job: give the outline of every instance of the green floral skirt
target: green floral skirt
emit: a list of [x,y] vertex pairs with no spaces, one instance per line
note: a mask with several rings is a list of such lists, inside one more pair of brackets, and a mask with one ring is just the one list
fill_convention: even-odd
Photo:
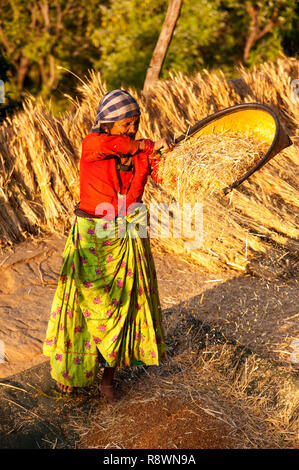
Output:
[[43,348],[43,354],[50,357],[51,375],[54,380],[66,385],[81,387],[91,384],[94,380],[100,364],[112,367],[118,367],[134,365],[159,365],[166,357],[166,349],[155,267],[148,236],[148,211],[143,204],[135,212],[111,221],[104,218],[86,218],[76,216],[68,237],[63,254],[63,263],[52,305],[51,312]]

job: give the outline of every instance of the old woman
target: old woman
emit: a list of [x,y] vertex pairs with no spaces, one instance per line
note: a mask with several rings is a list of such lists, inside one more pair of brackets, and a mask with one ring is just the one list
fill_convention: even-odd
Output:
[[86,387],[95,380],[100,365],[104,366],[100,389],[110,404],[114,404],[115,400],[113,381],[115,369],[119,367],[141,365],[159,365],[167,356],[155,268],[148,237],[148,210],[142,203],[142,195],[149,175],[158,182],[157,171],[159,160],[156,152],[171,150],[171,145],[164,139],[153,142],[147,139],[135,140],[141,114],[139,105],[131,95],[123,90],[115,90],[105,95],[99,103],[95,123],[90,132],[83,140],[80,164],[80,202],[75,209],[75,217],[63,253],[63,262],[56,292],[53,301],[43,350],[45,355],[50,357],[51,375],[62,392],[72,392],[74,387]]

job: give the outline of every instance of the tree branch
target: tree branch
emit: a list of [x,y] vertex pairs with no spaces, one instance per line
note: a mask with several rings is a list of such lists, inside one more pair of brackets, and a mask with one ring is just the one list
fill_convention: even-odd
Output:
[[56,79],[55,59],[55,57],[51,54],[49,58],[50,72],[50,76],[48,82],[50,89],[54,89],[56,85],[55,83]]
[[28,71],[29,65],[29,60],[26,56],[22,55],[19,66],[17,72],[17,82],[18,88],[21,90],[23,88],[23,84]]
[[264,36],[265,35],[275,26],[279,23],[279,18],[277,14],[277,12],[274,12],[271,19],[268,23],[264,28],[262,31],[260,31],[257,37],[257,40]]
[[64,29],[62,18],[63,20],[63,16],[60,3],[58,0],[55,0],[56,12],[57,10],[56,19],[56,31],[58,35],[60,33],[58,32]]
[[271,20],[266,24],[262,31],[258,24],[258,13],[259,9],[257,8],[255,9],[252,4],[247,3],[246,6],[249,14],[251,18],[250,31],[248,38],[247,38],[243,53],[243,62],[247,62],[249,55],[251,49],[257,41],[267,34],[279,21],[279,19],[274,20],[277,16],[277,12],[275,11],[272,16]]
[[163,25],[155,48],[152,57],[150,64],[148,68],[145,80],[143,89],[143,93],[146,94],[153,85],[155,81],[157,81],[161,72],[168,48],[173,35],[176,24],[180,14],[182,4],[182,0],[170,0],[169,4]]
[[37,17],[37,9],[36,4],[33,4],[32,8],[29,3],[28,6],[28,7],[31,13],[31,24],[29,26],[30,29],[34,29],[36,27]]
[[49,7],[47,0],[44,1],[40,2],[39,1],[39,5],[44,19],[45,25],[47,29],[48,31],[50,27],[49,9],[48,7]]

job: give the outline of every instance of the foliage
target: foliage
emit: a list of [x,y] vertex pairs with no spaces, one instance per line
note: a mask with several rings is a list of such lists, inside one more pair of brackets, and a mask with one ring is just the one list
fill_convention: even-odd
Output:
[[[4,90],[0,90],[0,96],[2,97],[3,92],[4,102],[3,104],[0,100],[0,122],[6,117],[21,107],[21,103],[11,98],[8,87],[7,88],[9,77],[9,72],[11,67],[6,58],[0,53],[0,80],[3,82]],[[0,87],[2,84],[0,82]]]
[[[242,54],[247,40],[253,26],[250,11],[254,10],[257,14],[257,24],[260,32],[267,29],[271,22],[273,22],[272,26],[266,34],[256,41],[250,51],[246,64],[250,66],[255,65],[263,61],[271,61],[276,59],[283,51],[281,42],[283,35],[292,29],[292,20],[296,15],[296,0],[282,0],[272,1],[264,0],[240,2],[237,0],[223,0],[221,3],[221,8],[228,13],[229,16],[227,25],[226,34],[234,40],[229,52],[235,60],[244,61]],[[224,54],[226,51],[222,49]],[[240,52],[240,45],[242,49]]]
[[66,70],[56,67],[61,66],[72,70],[74,74],[83,75],[92,65],[92,59],[96,57],[98,52],[91,42],[90,38],[91,32],[95,25],[100,23],[101,19],[98,0],[91,0],[83,6],[79,0],[42,0],[38,2],[27,2],[23,0],[0,0],[0,10],[6,13],[1,15],[0,22],[0,50],[11,64],[12,70],[10,85],[11,90],[15,97],[23,98],[25,89],[36,95],[40,94],[45,98],[50,97],[54,91],[58,99],[64,91],[72,93],[75,87],[75,80]]
[[286,55],[289,56],[298,57],[299,47],[298,31],[299,29],[299,3],[297,2],[290,19],[288,24],[288,28],[283,30],[281,35],[282,37],[282,47]]
[[6,81],[7,77],[7,73],[9,69],[9,65],[7,59],[0,53],[0,79],[4,81]]
[[[84,78],[90,68],[100,71],[110,88],[125,86],[142,87],[147,69],[165,17],[168,0],[93,0],[82,4],[79,0],[39,0],[33,3],[22,0],[0,0],[0,74],[7,74],[7,93],[12,99],[22,100],[28,91],[33,94],[52,99],[57,112],[67,105],[63,93],[74,95],[78,80],[75,75]],[[182,71],[190,74],[204,68],[211,69],[221,68],[228,76],[232,76],[235,64],[242,63],[249,67],[263,61],[271,61],[282,54],[295,55],[298,49],[297,33],[299,13],[295,0],[260,1],[218,0],[184,0],[180,16],[163,66],[162,77],[166,78],[171,71]],[[248,46],[248,40],[252,30],[252,11],[256,12],[258,31],[267,33],[253,39]],[[244,61],[244,51],[248,47],[248,56]]]
[[149,62],[162,25],[167,7],[167,0],[145,0],[141,8],[139,0],[111,0],[108,6],[102,6],[102,24],[93,32],[92,39],[96,47],[100,47],[101,53],[100,59],[94,62],[94,67],[100,71],[111,87],[118,87],[125,83],[138,87],[142,85]]
[[[112,87],[117,87],[124,83],[138,87],[142,86],[149,63],[163,23],[168,2],[167,0],[155,0],[147,1],[146,8],[140,8],[138,0],[111,0],[109,6],[102,8],[103,14],[102,27],[97,29],[94,33],[93,38],[94,43],[101,48],[101,58],[94,64],[96,69],[100,69],[104,77]],[[181,13],[164,65],[162,77],[166,77],[169,71],[176,70],[190,72],[207,65],[206,58],[212,64],[212,49],[214,58],[218,57],[218,45],[224,33],[226,13],[218,10],[219,0],[207,3],[203,0],[184,0]]]
[[[201,0],[184,0],[179,20],[163,68],[162,77],[166,78],[170,71],[179,70],[190,73],[203,68],[221,68],[228,72],[232,70],[234,65],[243,61],[244,50],[251,26],[249,6],[257,10],[258,26],[262,32],[274,16],[274,24],[265,35],[253,43],[246,63],[250,66],[265,60],[273,60],[279,56],[282,51],[282,33],[292,30],[292,19],[295,15],[296,1],[290,0],[247,2],[243,3],[237,0],[215,0],[208,2]],[[103,17],[101,26],[95,30],[92,39],[94,43],[101,51],[101,57],[94,63],[94,67],[100,71],[111,87],[119,87],[122,83],[138,87],[142,86],[150,59],[162,26],[168,2],[164,0],[154,0],[143,2],[142,8],[137,0],[110,0],[109,4],[102,8]]]

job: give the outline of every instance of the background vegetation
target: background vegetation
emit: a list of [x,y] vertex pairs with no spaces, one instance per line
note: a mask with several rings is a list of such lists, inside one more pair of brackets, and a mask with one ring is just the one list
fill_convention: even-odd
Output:
[[[2,117],[6,112],[18,107],[28,92],[35,96],[41,95],[45,100],[51,99],[55,114],[65,110],[70,105],[63,94],[75,95],[76,77],[70,74],[66,69],[83,78],[91,68],[101,73],[109,88],[133,86],[137,89],[142,88],[145,76],[166,12],[168,0],[92,0],[83,3],[78,0],[40,0],[32,3],[21,0],[0,0],[0,79],[5,81],[6,103],[0,105]],[[167,56],[161,77],[166,79],[171,71],[182,71],[189,74],[205,69],[222,69],[230,79],[235,76],[235,65],[243,64],[247,69],[263,61],[273,61],[282,55],[296,56],[298,49],[296,33],[298,29],[299,9],[295,0],[262,1],[213,0],[209,2],[202,0],[184,0],[179,20]]]
[[[294,1],[245,2],[212,0],[206,5],[202,0],[184,0],[182,11],[162,74],[149,101],[139,93],[166,12],[167,0],[119,0],[80,2],[76,0],[40,0],[33,2],[0,0],[0,78],[6,82],[6,103],[0,106],[1,115],[22,105],[24,109],[0,124],[0,246],[2,283],[7,291],[20,292],[19,277],[25,279],[27,271],[18,271],[19,260],[11,261],[10,253],[19,242],[51,234],[66,235],[70,230],[75,202],[79,201],[79,163],[82,140],[91,127],[99,99],[112,87],[123,85],[137,98],[142,110],[140,136],[155,139],[170,132],[175,138],[197,121],[220,109],[244,102],[260,102],[272,108],[294,142],[227,197],[206,202],[204,212],[204,243],[202,249],[186,252],[183,239],[153,239],[155,252],[171,253],[180,261],[199,268],[209,279],[202,282],[223,281],[217,286],[198,289],[197,278],[189,268],[193,283],[183,282],[181,295],[168,288],[169,275],[165,276],[165,303],[171,306],[165,315],[170,354],[169,366],[124,376],[122,391],[126,398],[114,412],[99,403],[97,385],[83,397],[88,410],[76,400],[73,410],[64,402],[49,400],[47,380],[34,391],[33,401],[22,402],[25,406],[9,399],[12,423],[4,421],[4,432],[11,445],[16,434],[37,436],[33,415],[49,429],[49,411],[54,407],[59,427],[68,438],[76,431],[82,441],[75,447],[122,448],[199,448],[198,437],[203,435],[207,448],[218,445],[215,419],[222,424],[221,435],[230,439],[224,443],[231,448],[273,448],[296,447],[298,431],[298,388],[289,362],[291,341],[297,337],[295,308],[298,271],[298,168],[299,106],[292,98],[291,80],[299,77],[299,60],[289,57],[297,54],[298,7]],[[50,263],[41,268],[41,261],[48,263],[43,254],[34,257],[35,269],[25,260],[35,290],[41,286],[48,291],[55,274]],[[166,188],[148,180],[144,202],[173,202]],[[48,297],[30,290],[28,294],[29,313],[35,316],[34,303],[38,304],[39,319]],[[70,446],[57,441],[57,425],[52,436],[41,431],[43,446],[47,443],[56,448]],[[9,306],[6,291],[2,290],[4,312],[19,311]],[[257,352],[273,359],[273,364],[256,356]],[[173,276],[184,276],[181,263]],[[36,390],[46,405],[37,405]],[[21,323],[16,319],[15,333],[19,335]],[[131,415],[137,402],[140,414]],[[153,418],[144,426],[144,414]],[[215,273],[231,280],[214,279]],[[284,367],[277,370],[277,359]],[[179,294],[184,301],[177,304]],[[212,430],[211,441],[206,440]]]
[[[299,106],[292,101],[290,81],[299,75],[299,59],[283,59],[255,66],[250,72],[241,67],[237,72],[241,78],[235,82],[228,81],[218,72],[197,73],[194,77],[180,72],[165,80],[159,80],[149,101],[133,89],[129,89],[139,101],[142,110],[140,136],[155,139],[169,130],[177,136],[186,130],[189,124],[225,107],[244,102],[259,102],[268,105],[275,111],[294,144],[279,154],[228,196],[206,200],[204,208],[204,243],[200,250],[186,250],[182,239],[169,237],[151,240],[155,256],[160,258],[160,284],[164,283],[163,310],[170,354],[169,364],[149,370],[128,371],[127,375],[117,377],[119,389],[124,398],[112,413],[99,396],[98,383],[68,403],[53,394],[46,375],[36,374],[39,382],[28,383],[27,375],[23,385],[33,392],[5,402],[6,411],[1,438],[13,448],[17,436],[34,438],[34,445],[62,448],[75,447],[69,440],[75,431],[79,441],[76,448],[220,448],[298,448],[298,372],[290,366],[291,343],[298,337],[297,317],[299,224],[298,219],[298,168]],[[50,245],[50,234],[67,235],[71,227],[75,202],[79,202],[79,164],[82,139],[90,129],[98,101],[108,89],[100,74],[93,71],[79,86],[75,110],[56,118],[40,98],[24,101],[24,110],[5,120],[0,128],[0,240],[2,305],[1,309],[2,331],[12,332],[8,357],[17,357],[12,366],[27,367],[26,356],[15,345],[16,337],[22,346],[28,331],[26,318],[21,317],[15,303],[23,291],[22,300],[31,317],[40,319],[30,336],[38,348],[48,316],[49,290],[62,267],[50,261],[53,251],[57,254],[57,239]],[[147,204],[176,202],[165,186],[156,184],[149,178],[143,200]],[[19,244],[17,257],[16,244],[27,240],[29,249]],[[37,433],[37,422],[48,426]],[[66,438],[62,441],[57,432],[58,427]],[[137,402],[139,412],[131,415]],[[58,421],[45,420],[54,415]],[[36,400],[36,390],[43,401]],[[5,319],[13,321],[8,328]],[[44,245],[35,246],[39,239]]]

